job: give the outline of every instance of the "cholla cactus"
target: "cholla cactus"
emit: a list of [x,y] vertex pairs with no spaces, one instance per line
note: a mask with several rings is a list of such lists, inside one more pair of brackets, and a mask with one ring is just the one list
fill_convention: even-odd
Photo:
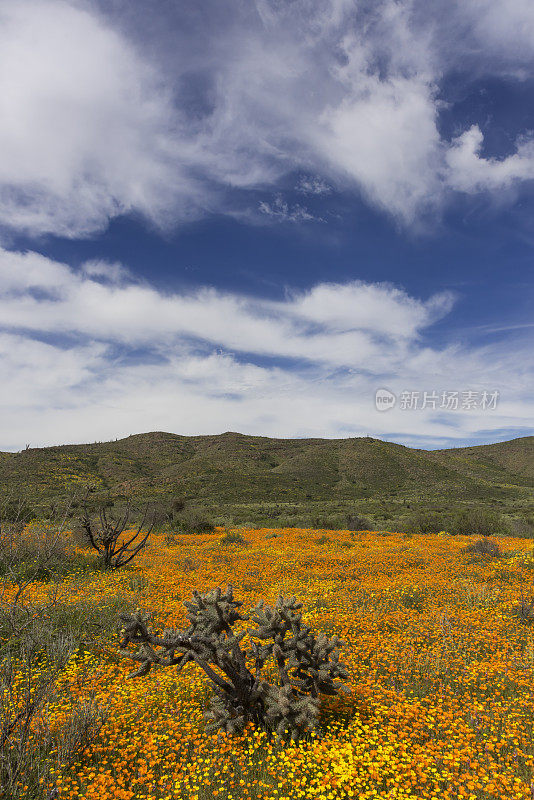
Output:
[[[139,668],[127,677],[146,675],[153,665],[182,667],[189,661],[194,661],[205,671],[214,691],[206,716],[208,732],[241,733],[249,721],[280,738],[298,740],[305,731],[315,728],[318,716],[320,693],[336,695],[344,686],[335,682],[336,678],[347,678],[348,674],[339,660],[338,648],[342,644],[337,637],[313,636],[309,627],[302,624],[301,606],[294,597],[290,599],[279,598],[274,608],[264,607],[261,601],[248,616],[239,612],[242,603],[233,598],[233,587],[229,585],[225,595],[220,588],[204,594],[193,591],[193,601],[184,604],[188,610],[189,628],[183,632],[168,629],[158,636],[149,629],[147,616],[139,612],[132,616],[121,616],[124,624],[121,653],[140,663]],[[244,652],[240,646],[247,632],[233,634],[232,625],[240,620],[250,620],[258,626],[249,630],[251,649]],[[273,685],[261,679],[261,670],[269,659],[273,659],[278,671],[280,685]],[[127,648],[130,644],[139,645],[136,652]]]

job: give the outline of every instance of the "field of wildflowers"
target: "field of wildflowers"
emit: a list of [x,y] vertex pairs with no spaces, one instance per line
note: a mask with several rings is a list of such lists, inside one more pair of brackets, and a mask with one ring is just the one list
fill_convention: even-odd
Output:
[[[155,669],[147,677],[125,680],[134,664],[118,654],[116,639],[94,637],[76,652],[61,675],[57,694],[46,711],[51,725],[62,726],[74,697],[101,705],[106,717],[94,743],[72,763],[52,765],[51,796],[71,800],[306,800],[390,799],[483,800],[533,800],[534,630],[516,613],[522,597],[534,596],[534,553],[531,540],[499,538],[503,556],[497,558],[464,551],[470,537],[424,536],[364,532],[259,529],[241,531],[244,541],[222,542],[223,533],[166,537],[154,534],[133,568],[112,573],[84,571],[64,577],[58,588],[73,609],[90,601],[104,614],[119,605],[153,612],[152,628],[187,627],[183,603],[195,588],[204,591],[231,583],[246,611],[261,599],[274,604],[280,593],[302,601],[304,620],[316,632],[339,635],[344,644],[340,659],[349,667],[348,694],[323,699],[319,730],[298,744],[284,747],[250,727],[243,736],[218,738],[205,733],[203,716],[209,693],[203,672],[191,663],[180,672]],[[45,583],[34,586],[34,599],[50,590]]]

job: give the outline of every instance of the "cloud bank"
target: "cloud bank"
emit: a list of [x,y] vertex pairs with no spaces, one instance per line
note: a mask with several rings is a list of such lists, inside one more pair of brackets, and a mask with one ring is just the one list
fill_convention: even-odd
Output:
[[[527,342],[478,346],[453,341],[442,348],[432,344],[432,326],[449,313],[456,299],[446,292],[421,300],[392,285],[359,282],[321,283],[304,292],[287,292],[284,300],[273,301],[205,288],[188,294],[166,294],[132,278],[122,265],[91,262],[76,270],[34,252],[0,251],[0,407],[0,449],[19,449],[29,442],[34,446],[66,442],[103,440],[157,428],[187,434],[228,430],[275,436],[382,436],[397,430],[404,442],[446,444],[472,437],[486,429],[519,430],[529,426],[534,410],[532,398],[526,389],[534,377],[534,353]],[[439,409],[375,411],[374,394],[382,386],[394,391],[500,390],[501,400],[496,409],[445,413]]]
[[[248,201],[235,193],[277,189],[284,176],[299,170],[305,175],[298,190],[311,195],[336,190],[355,192],[403,225],[413,226],[428,213],[439,213],[453,193],[495,192],[533,178],[534,146],[531,132],[524,131],[516,143],[516,151],[501,161],[484,159],[480,154],[484,134],[477,125],[459,133],[449,142],[439,133],[440,83],[447,72],[471,63],[483,75],[495,70],[522,79],[534,56],[532,3],[521,0],[503,6],[494,0],[472,0],[455,3],[380,0],[376,3],[296,0],[290,3],[261,0],[248,4],[202,2],[196,11],[189,4],[163,5],[160,19],[150,23],[143,5],[59,0],[2,0],[0,7],[0,225],[17,232],[80,237],[105,229],[111,219],[124,213],[139,213],[152,223],[166,228],[211,213],[238,213]],[[266,199],[250,208],[249,219],[310,223],[316,218],[303,205],[291,208]],[[159,50],[150,37],[151,23],[164,42]]]

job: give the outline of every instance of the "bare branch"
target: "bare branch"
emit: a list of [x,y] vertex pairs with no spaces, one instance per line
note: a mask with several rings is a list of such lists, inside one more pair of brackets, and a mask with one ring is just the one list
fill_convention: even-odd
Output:
[[148,513],[148,505],[145,511],[142,520],[136,531],[133,535],[121,541],[121,537],[128,525],[130,512],[130,507],[115,520],[108,516],[105,506],[101,506],[99,513],[100,526],[96,530],[91,521],[86,503],[81,523],[86,533],[89,542],[99,555],[105,568],[114,569],[121,568],[133,560],[146,545],[154,526],[154,519],[147,531],[143,534],[142,529]]

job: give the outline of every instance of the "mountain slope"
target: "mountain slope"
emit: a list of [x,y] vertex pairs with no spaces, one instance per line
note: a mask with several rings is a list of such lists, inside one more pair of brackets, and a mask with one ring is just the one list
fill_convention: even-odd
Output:
[[62,496],[91,486],[114,497],[170,498],[178,496],[230,503],[273,501],[300,502],[339,499],[351,500],[391,495],[415,495],[433,498],[483,499],[524,494],[526,487],[534,487],[534,436],[491,445],[436,451],[418,450],[368,437],[331,440],[317,439],[275,439],[231,433],[209,436],[183,436],[161,432],[134,435],[112,442],[28,449],[19,453],[0,453],[0,490],[5,494],[38,499]]
[[524,479],[532,484],[534,480],[534,436],[486,445],[434,451],[435,455],[451,466],[455,464],[459,465],[476,464],[478,469],[482,468],[488,470],[488,474],[495,475],[508,473]]

